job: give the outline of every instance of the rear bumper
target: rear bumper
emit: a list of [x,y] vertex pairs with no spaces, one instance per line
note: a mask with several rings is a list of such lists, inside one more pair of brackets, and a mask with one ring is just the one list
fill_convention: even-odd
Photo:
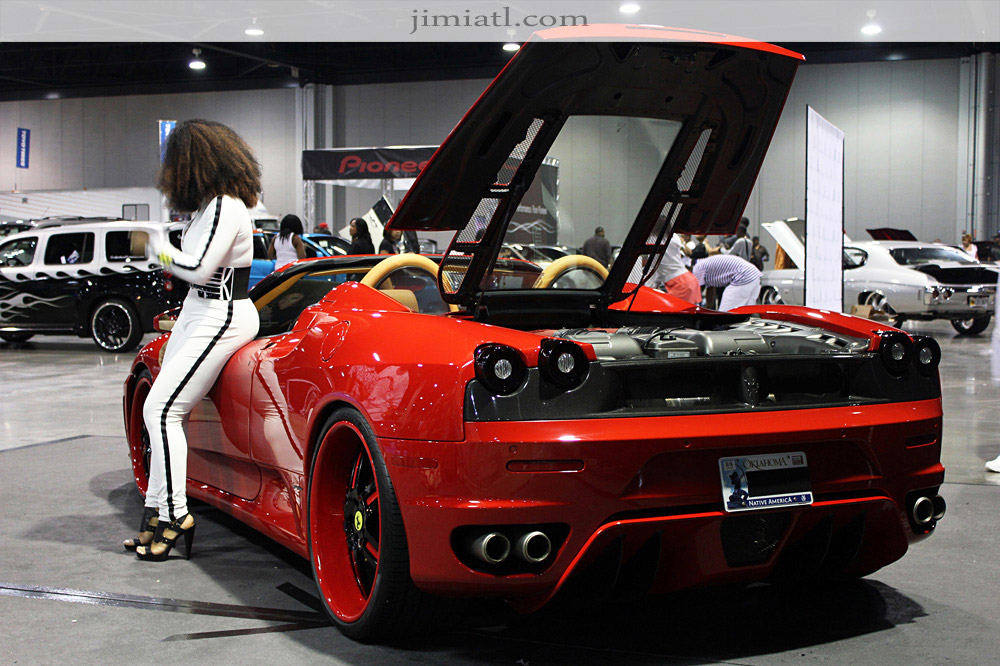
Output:
[[[450,595],[491,595],[511,599],[525,608],[537,607],[588,567],[610,565],[641,573],[617,578],[626,585],[657,592],[722,583],[753,582],[777,575],[794,562],[852,575],[867,574],[903,556],[909,543],[923,536],[912,531],[904,510],[908,492],[940,486],[944,473],[940,460],[941,411],[939,399],[887,405],[744,414],[535,422],[467,423],[465,442],[422,442],[380,439],[403,515],[414,582],[426,591]],[[724,511],[718,461],[722,456],[805,451],[815,500],[813,506],[729,514]],[[538,525],[563,524],[568,532],[542,570],[503,575],[480,572],[459,561],[452,538],[457,528],[473,525]],[[511,461],[582,461],[577,472],[511,472]]]

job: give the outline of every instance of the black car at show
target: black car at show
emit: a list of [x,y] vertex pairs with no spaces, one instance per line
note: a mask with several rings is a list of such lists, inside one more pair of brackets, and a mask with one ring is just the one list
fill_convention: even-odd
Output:
[[[128,352],[137,347],[144,333],[152,332],[154,316],[180,304],[187,290],[185,283],[165,273],[146,254],[134,255],[130,248],[130,232],[163,233],[163,225],[155,222],[47,220],[39,222],[34,228],[4,237],[0,243],[0,339],[9,342],[23,342],[37,334],[75,334],[81,337],[90,336],[101,349],[111,352]],[[172,243],[179,245],[182,224],[167,227]]]

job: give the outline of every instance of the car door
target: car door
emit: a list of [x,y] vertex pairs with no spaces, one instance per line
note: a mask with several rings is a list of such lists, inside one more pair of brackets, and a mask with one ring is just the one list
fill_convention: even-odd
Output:
[[39,324],[55,328],[69,328],[76,324],[80,302],[80,289],[81,281],[96,275],[95,260],[96,233],[92,231],[70,230],[52,232],[45,240],[44,248],[40,248],[41,263],[36,259],[36,269],[33,284],[37,297],[45,302],[46,307],[38,309]]
[[191,412],[187,429],[189,450],[188,473],[189,478],[247,500],[256,499],[261,487],[261,472],[251,459],[250,410],[250,380],[261,346],[267,342],[255,339],[237,351],[227,362],[209,393]]
[[34,287],[34,266],[38,253],[39,236],[33,235],[9,239],[0,244],[0,325],[32,327],[37,325],[37,311],[41,303],[37,298]]

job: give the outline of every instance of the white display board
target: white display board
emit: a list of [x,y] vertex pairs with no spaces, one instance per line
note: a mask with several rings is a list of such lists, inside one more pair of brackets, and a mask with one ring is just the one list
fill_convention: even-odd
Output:
[[805,306],[839,312],[843,311],[843,267],[842,263],[844,223],[844,132],[829,122],[811,107],[807,107],[806,162],[806,180],[805,207],[806,215]]

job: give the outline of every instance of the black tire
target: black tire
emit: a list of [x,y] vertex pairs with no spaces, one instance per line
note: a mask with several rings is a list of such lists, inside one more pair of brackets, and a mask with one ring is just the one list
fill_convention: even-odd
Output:
[[[355,409],[342,407],[334,411],[324,424],[313,451],[307,490],[307,521],[310,562],[320,598],[329,617],[342,633],[355,640],[366,642],[392,637],[411,636],[435,620],[441,600],[418,591],[410,578],[408,550],[404,528],[396,496],[372,428]],[[371,468],[377,510],[372,511],[365,496],[367,473],[365,459]],[[367,547],[373,544],[376,549],[374,571],[371,571],[371,550]],[[377,519],[377,544],[368,528]],[[358,540],[366,542],[356,548]]]
[[25,342],[34,336],[34,334],[29,332],[5,332],[0,334],[0,339],[10,343],[18,343]]
[[145,401],[153,382],[152,376],[149,370],[144,368],[135,379],[129,412],[126,416],[129,425],[128,436],[129,453],[137,489],[142,496],[146,494],[151,463],[151,442],[143,418],[143,410]]
[[965,319],[954,319],[950,322],[959,335],[966,336],[978,335],[987,329],[991,321],[991,315]]
[[136,309],[129,302],[116,298],[112,298],[100,302],[91,313],[89,326],[92,339],[102,350],[114,353],[130,352],[137,348],[143,336],[143,332]]

